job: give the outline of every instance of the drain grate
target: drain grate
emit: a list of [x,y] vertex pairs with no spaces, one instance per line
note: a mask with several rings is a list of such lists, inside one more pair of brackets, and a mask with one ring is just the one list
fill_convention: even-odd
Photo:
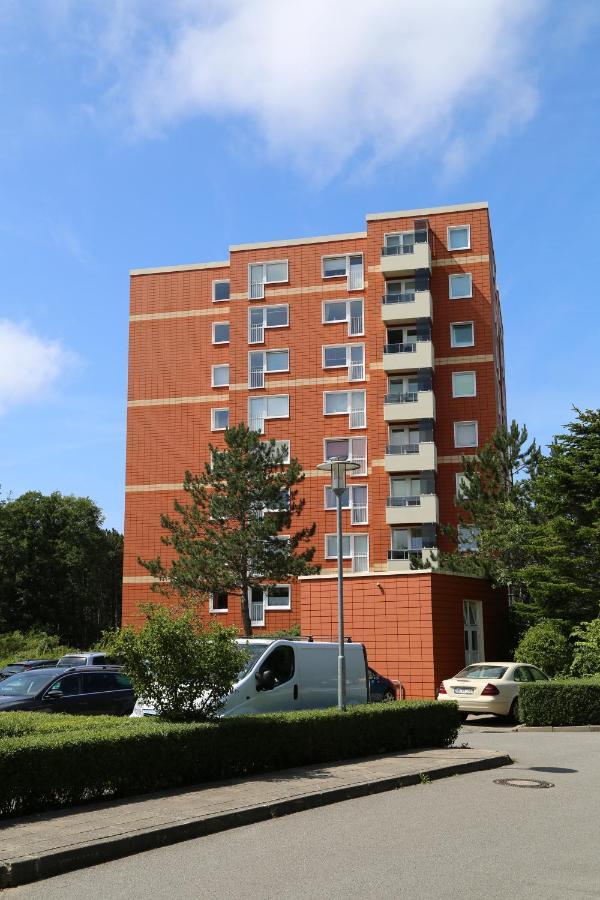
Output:
[[506,778],[504,779],[500,779],[494,780],[494,783],[499,785],[523,788],[531,788],[535,789],[544,788],[550,788],[554,787],[554,784],[550,782],[537,779]]

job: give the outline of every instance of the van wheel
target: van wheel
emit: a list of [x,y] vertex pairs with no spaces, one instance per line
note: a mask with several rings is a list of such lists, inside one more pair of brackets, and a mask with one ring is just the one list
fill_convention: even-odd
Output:
[[395,695],[392,691],[388,690],[386,690],[383,695],[382,700],[382,702],[391,702],[396,700],[396,696]]

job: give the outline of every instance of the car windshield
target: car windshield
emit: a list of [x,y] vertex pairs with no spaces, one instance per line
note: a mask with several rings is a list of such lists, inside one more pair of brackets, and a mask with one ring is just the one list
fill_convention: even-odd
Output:
[[0,683],[0,696],[9,696],[28,697],[35,696],[48,682],[48,674],[31,671],[27,671],[8,678]]
[[265,644],[261,645],[255,645],[250,644],[246,645],[241,645],[241,649],[247,654],[247,661],[240,671],[237,679],[240,680],[249,673],[257,661],[268,649],[269,645]]
[[86,656],[68,655],[63,657],[59,661],[59,667],[70,667],[84,665],[86,664]]
[[465,668],[454,677],[458,678],[479,679],[502,679],[507,670],[507,667],[488,665],[473,665]]

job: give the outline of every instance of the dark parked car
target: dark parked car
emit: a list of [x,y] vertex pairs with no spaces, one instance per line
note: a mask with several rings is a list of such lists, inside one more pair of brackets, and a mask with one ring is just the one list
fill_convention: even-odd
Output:
[[58,660],[54,659],[31,659],[27,660],[20,660],[6,666],[0,670],[0,681],[8,677],[26,670],[45,667],[44,668],[53,667],[57,665]]
[[130,715],[135,704],[135,697],[131,683],[118,667],[108,666],[91,670],[83,666],[69,669],[53,668],[28,670],[10,677],[0,683],[0,712],[15,711],[31,711],[85,715]]
[[404,699],[404,689],[402,683],[397,680],[392,680],[378,673],[369,667],[368,671],[369,675],[369,682],[370,698],[371,702],[386,702],[396,700]]

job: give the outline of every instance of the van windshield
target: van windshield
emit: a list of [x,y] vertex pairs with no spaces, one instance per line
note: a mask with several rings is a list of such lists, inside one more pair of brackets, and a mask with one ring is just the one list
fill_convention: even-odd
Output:
[[258,659],[269,649],[269,645],[255,645],[250,644],[246,645],[242,645],[242,649],[247,655],[247,661],[240,671],[237,679],[240,680],[251,671]]

